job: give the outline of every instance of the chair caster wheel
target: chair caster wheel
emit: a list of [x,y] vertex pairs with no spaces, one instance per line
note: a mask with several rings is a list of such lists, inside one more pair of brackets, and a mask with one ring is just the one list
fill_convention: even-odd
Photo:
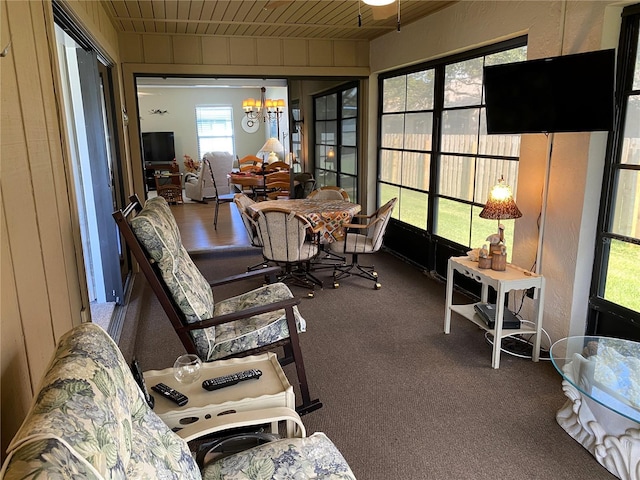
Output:
[[379,290],[381,288],[381,284],[380,283],[376,283],[374,287],[375,290]]
[[372,276],[376,278],[378,277],[378,273],[375,271],[373,271],[372,274]]
[[313,298],[315,297],[315,293],[314,292],[310,292],[307,294],[307,298]]

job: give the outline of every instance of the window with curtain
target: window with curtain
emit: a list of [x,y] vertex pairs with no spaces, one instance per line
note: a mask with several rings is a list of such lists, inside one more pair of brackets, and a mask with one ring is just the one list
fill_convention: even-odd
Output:
[[640,233],[640,55],[638,51],[640,26],[640,3],[623,9],[622,24],[618,52],[616,83],[616,116],[613,131],[609,138],[602,194],[592,289],[591,307],[588,330],[592,333],[620,336],[640,340]]
[[[381,96],[379,111],[379,129],[378,204],[382,205],[392,197],[398,197],[398,203],[393,215],[395,219],[435,235],[460,246],[472,248],[482,245],[488,234],[497,232],[497,222],[478,217],[492,187],[502,175],[516,195],[520,141],[520,135],[487,135],[483,91],[483,66],[526,60],[526,37],[519,38],[457,56],[382,75],[379,80]],[[513,231],[512,221],[504,221],[508,231]]]
[[358,132],[358,89],[357,84],[351,84],[347,87],[343,86],[337,91],[315,97],[314,102],[315,148],[315,174],[318,186],[335,185],[341,187],[346,190],[351,199],[357,199],[357,184],[358,162],[357,146]]
[[234,143],[233,116],[233,111],[231,106],[196,106],[196,128],[198,140],[198,158],[202,158],[205,153],[212,151],[225,151],[235,155]]

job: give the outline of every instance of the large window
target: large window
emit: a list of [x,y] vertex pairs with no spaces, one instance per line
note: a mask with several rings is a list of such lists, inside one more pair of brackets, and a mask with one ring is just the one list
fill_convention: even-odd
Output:
[[358,113],[358,85],[350,85],[335,92],[319,96],[314,98],[315,152],[316,163],[315,167],[317,186],[336,185],[346,189],[351,199],[357,199],[357,175],[358,157],[357,153],[358,125],[357,121]]
[[225,151],[235,155],[234,142],[233,119],[233,111],[231,106],[196,106],[196,122],[198,142],[198,158],[202,158],[205,153],[212,151]]
[[[497,231],[497,223],[479,218],[479,214],[491,188],[501,176],[516,192],[520,139],[520,135],[487,135],[482,82],[483,66],[526,60],[525,38],[521,37],[492,47],[397,72],[391,72],[380,77],[380,119],[378,201],[380,205],[393,197],[398,197],[399,201],[393,216],[398,220],[458,245],[468,248],[481,246],[488,235]],[[513,221],[503,221],[507,232],[513,232]]]
[[613,133],[609,140],[597,241],[589,327],[591,333],[612,334],[640,340],[640,230],[640,55],[638,51],[640,24],[640,3],[624,9],[618,55],[616,94],[616,116]]

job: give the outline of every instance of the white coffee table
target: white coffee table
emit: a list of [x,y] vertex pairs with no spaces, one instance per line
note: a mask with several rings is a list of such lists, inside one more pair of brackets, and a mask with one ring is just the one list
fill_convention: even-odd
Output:
[[[277,407],[286,407],[295,410],[295,396],[293,389],[279,363],[276,354],[270,352],[260,355],[203,363],[201,379],[191,384],[181,384],[173,377],[173,368],[158,370],[150,370],[143,373],[147,387],[155,400],[154,410],[165,423],[175,431],[188,426],[192,426],[200,421],[225,414]],[[262,373],[261,378],[248,380],[214,391],[208,391],[202,388],[202,380],[239,372],[248,369],[259,369]],[[159,383],[163,383],[179,391],[188,397],[188,404],[179,407],[150,388]],[[291,438],[294,434],[294,424],[287,421],[287,435]],[[278,433],[277,421],[272,427],[272,433]]]

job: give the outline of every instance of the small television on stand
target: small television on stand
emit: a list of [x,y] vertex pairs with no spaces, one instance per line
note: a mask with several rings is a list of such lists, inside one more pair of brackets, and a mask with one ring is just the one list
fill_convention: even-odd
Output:
[[148,191],[155,190],[156,186],[155,181],[155,174],[157,170],[162,171],[170,171],[171,165],[175,158],[174,132],[144,132],[142,135],[143,166],[145,174],[145,181]]
[[142,132],[143,160],[146,163],[160,163],[164,164],[173,162],[175,155],[174,132]]
[[484,67],[484,81],[487,128],[487,134],[509,134],[567,132],[610,131],[613,125],[615,61],[615,50],[605,50],[512,63]]

